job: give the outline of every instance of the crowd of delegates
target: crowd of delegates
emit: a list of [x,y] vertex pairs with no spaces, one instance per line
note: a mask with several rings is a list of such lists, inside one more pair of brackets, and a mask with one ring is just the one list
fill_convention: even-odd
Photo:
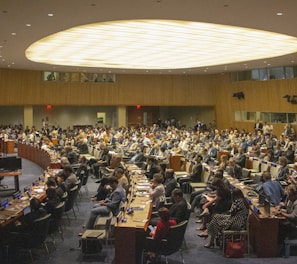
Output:
[[[289,173],[288,163],[297,167],[295,156],[297,151],[294,131],[289,124],[285,125],[283,134],[278,137],[273,134],[272,127],[265,123],[257,122],[253,131],[249,132],[244,130],[232,129],[219,130],[215,128],[207,129],[203,126],[195,126],[195,128],[177,128],[173,126],[159,127],[156,123],[151,127],[112,128],[100,127],[80,129],[67,129],[43,127],[39,132],[35,128],[9,127],[3,127],[0,137],[4,139],[10,138],[18,142],[24,142],[40,146],[41,148],[59,153],[63,170],[61,182],[57,185],[67,191],[75,182],[71,165],[78,163],[90,166],[93,175],[101,181],[97,194],[91,199],[95,202],[87,224],[87,228],[93,228],[97,215],[104,215],[113,212],[126,195],[128,179],[123,178],[126,170],[118,164],[110,171],[113,153],[124,158],[130,163],[136,164],[152,182],[152,188],[150,195],[155,206],[160,202],[160,197],[173,196],[173,206],[169,209],[170,219],[174,219],[177,223],[186,217],[187,204],[183,196],[183,192],[175,187],[182,187],[192,181],[197,182],[201,181],[203,163],[219,168],[205,189],[191,194],[190,200],[193,212],[198,207],[202,224],[199,228],[203,231],[199,236],[206,237],[210,234],[210,240],[206,247],[212,247],[216,235],[223,230],[231,227],[236,228],[243,228],[247,218],[247,211],[240,192],[236,190],[231,191],[229,183],[223,175],[227,174],[238,179],[242,179],[242,169],[245,165],[247,157],[258,157],[267,161],[279,164],[280,168],[273,181],[269,171],[264,173],[257,190],[263,192],[269,200],[277,209],[277,213],[282,215],[291,223],[296,223],[297,215],[296,190],[296,173]],[[182,154],[186,160],[193,163],[193,168],[190,175],[177,180],[173,170],[168,169],[170,154]],[[98,150],[98,156],[88,161],[82,159],[81,154],[88,154],[88,146]],[[103,181],[106,170],[113,175],[107,182]],[[217,161],[218,151],[229,152]],[[282,228],[282,236],[288,235],[288,228]],[[288,188],[282,187],[281,182],[289,184]],[[52,139],[57,139],[58,144],[53,145]]]

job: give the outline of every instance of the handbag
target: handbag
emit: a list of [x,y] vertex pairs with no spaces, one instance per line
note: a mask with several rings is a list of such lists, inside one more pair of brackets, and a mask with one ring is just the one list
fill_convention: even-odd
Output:
[[246,251],[246,246],[245,241],[241,240],[234,240],[232,241],[227,241],[226,244],[226,249],[225,256],[229,258],[240,258],[244,257],[244,255]]

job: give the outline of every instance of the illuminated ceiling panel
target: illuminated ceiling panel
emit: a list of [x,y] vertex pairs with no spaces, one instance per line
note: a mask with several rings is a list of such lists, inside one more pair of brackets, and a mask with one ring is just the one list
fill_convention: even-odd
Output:
[[46,37],[32,44],[25,52],[28,59],[37,62],[57,65],[129,69],[180,69],[228,64],[275,57],[297,52],[297,38],[281,34],[251,29],[214,24],[186,21],[164,20],[125,20],[121,21],[112,21],[75,27]]

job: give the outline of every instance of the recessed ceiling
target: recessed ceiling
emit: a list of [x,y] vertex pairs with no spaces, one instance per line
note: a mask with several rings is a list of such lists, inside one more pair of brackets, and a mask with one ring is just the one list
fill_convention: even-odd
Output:
[[[297,0],[287,0],[285,5],[277,0],[251,0],[247,1],[229,0],[224,1],[220,0],[207,1],[197,0],[110,0],[106,1],[54,0],[49,2],[45,0],[35,1],[1,0],[0,24],[5,26],[0,29],[0,68],[44,70],[49,71],[77,71],[145,74],[149,73],[167,74],[206,74],[287,65],[295,65],[297,48],[296,39],[297,33],[295,29],[297,10]],[[87,25],[87,31],[78,33],[78,29],[83,31],[82,25]],[[34,49],[39,45],[43,47],[42,51]],[[211,40],[210,35],[215,35],[215,41]],[[272,36],[266,32],[275,32]],[[229,25],[227,29],[222,25]]]

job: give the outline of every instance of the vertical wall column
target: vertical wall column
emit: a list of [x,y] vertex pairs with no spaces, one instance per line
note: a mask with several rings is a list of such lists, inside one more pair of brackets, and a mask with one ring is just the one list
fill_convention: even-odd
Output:
[[118,123],[117,125],[118,127],[125,126],[126,128],[127,124],[127,108],[124,106],[120,106],[118,107],[117,108],[117,123]]
[[27,125],[30,129],[34,124],[33,123],[33,107],[31,106],[25,106],[24,109],[24,127],[25,129]]

